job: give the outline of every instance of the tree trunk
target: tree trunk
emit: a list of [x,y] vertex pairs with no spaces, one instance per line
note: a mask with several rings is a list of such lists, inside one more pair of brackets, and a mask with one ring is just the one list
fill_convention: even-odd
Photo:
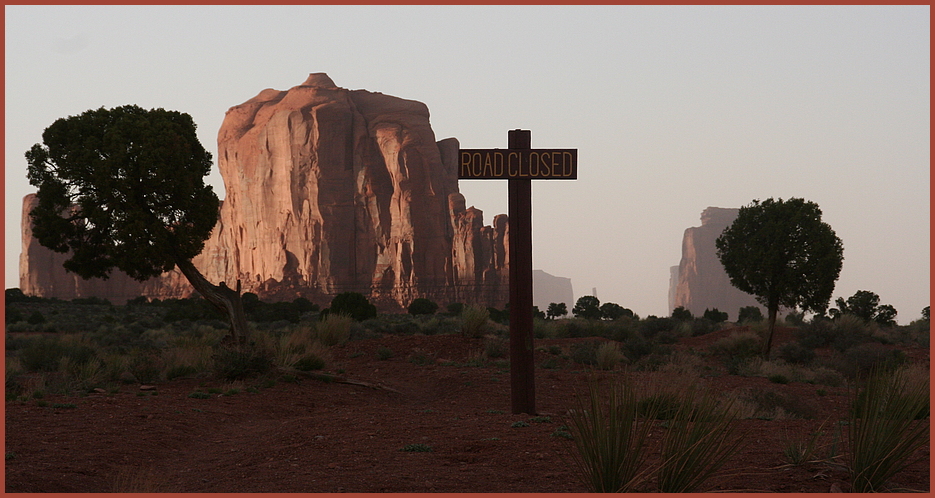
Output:
[[175,263],[192,285],[202,296],[221,311],[227,314],[231,326],[230,331],[231,337],[236,344],[246,344],[249,334],[249,330],[241,299],[241,281],[237,280],[236,289],[230,289],[223,281],[218,285],[211,284],[194,266],[190,260],[179,260]]
[[778,305],[770,305],[768,311],[768,327],[767,338],[763,353],[764,359],[768,360],[776,321],[778,309]]

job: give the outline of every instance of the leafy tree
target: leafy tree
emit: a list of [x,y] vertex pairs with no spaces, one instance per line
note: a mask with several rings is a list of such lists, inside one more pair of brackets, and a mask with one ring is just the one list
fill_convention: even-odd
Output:
[[674,320],[687,321],[693,320],[693,314],[688,310],[681,306],[674,308],[671,316]]
[[355,292],[347,292],[336,295],[332,300],[331,306],[323,310],[320,314],[320,320],[329,314],[344,314],[351,317],[357,321],[362,321],[370,318],[374,318],[378,315],[376,308],[363,294]]
[[246,342],[248,329],[240,298],[240,281],[233,290],[222,281],[218,286],[208,282],[191,263],[192,258],[200,253],[218,218],[219,201],[211,186],[204,184],[203,177],[209,174],[212,158],[196,138],[196,126],[188,114],[160,109],[146,110],[133,105],[109,109],[101,108],[57,120],[43,132],[43,143],[34,145],[26,154],[29,182],[37,188],[38,205],[30,214],[34,226],[33,232],[40,244],[60,253],[71,252],[64,269],[85,278],[107,278],[115,267],[140,282],[177,267],[199,293],[229,317],[233,340]]
[[610,320],[615,320],[624,316],[628,316],[632,318],[634,315],[632,310],[623,307],[618,304],[610,302],[602,304],[599,308],[601,312],[602,318]]
[[727,321],[728,317],[728,312],[720,312],[716,307],[710,310],[706,308],[703,315],[703,318],[710,320],[715,324]]
[[764,318],[761,311],[759,307],[755,306],[746,306],[740,308],[738,314],[738,323],[759,322],[763,320]]
[[415,298],[408,308],[408,313],[412,315],[430,315],[435,313],[439,308],[438,304],[426,298]]
[[533,306],[532,309],[532,313],[534,318],[537,318],[542,320],[546,319],[546,317],[545,313],[540,310],[539,310],[538,306]]
[[600,301],[594,296],[582,296],[577,301],[572,310],[573,315],[578,318],[595,319],[600,319],[602,315],[600,308]]
[[749,205],[741,208],[737,218],[716,240],[717,254],[732,284],[740,290],[753,295],[768,310],[768,334],[764,349],[764,357],[769,354],[779,306],[823,313],[826,309],[843,263],[843,244],[829,225],[821,221],[821,210],[817,204],[797,198],[775,200],[771,198],[762,202],[755,200]]
[[564,316],[568,314],[567,307],[565,303],[550,303],[547,309],[546,314],[549,319],[554,319],[560,316]]
[[897,312],[893,306],[889,305],[879,305],[880,298],[877,294],[869,291],[859,290],[845,301],[845,299],[838,297],[835,302],[837,308],[831,308],[829,311],[830,316],[835,319],[846,314],[857,316],[867,322],[874,321],[881,325],[890,326],[895,325],[895,319]]
[[923,320],[928,321],[930,320],[930,306],[926,306],[921,312]]

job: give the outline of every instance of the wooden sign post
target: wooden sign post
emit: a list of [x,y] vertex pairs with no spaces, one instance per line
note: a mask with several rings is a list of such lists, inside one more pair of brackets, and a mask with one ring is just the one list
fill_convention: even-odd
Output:
[[508,131],[508,149],[460,149],[459,179],[508,179],[509,252],[511,402],[513,413],[536,414],[535,401],[533,327],[531,186],[531,179],[577,179],[577,149],[531,149],[531,131],[520,129]]

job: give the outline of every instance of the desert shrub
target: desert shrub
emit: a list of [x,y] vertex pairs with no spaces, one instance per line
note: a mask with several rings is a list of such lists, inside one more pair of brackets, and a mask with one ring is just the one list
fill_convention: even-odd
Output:
[[892,368],[902,364],[907,360],[904,351],[887,347],[877,343],[863,343],[850,348],[842,354],[835,355],[831,361],[832,367],[839,371],[847,377],[854,378],[865,376],[869,374],[872,369]]
[[534,319],[533,324],[533,329],[534,337],[538,339],[549,339],[558,337],[559,324],[554,320],[548,320]]
[[756,388],[749,391],[745,397],[756,405],[755,418],[774,419],[789,417],[794,418],[812,419],[817,415],[817,410],[806,401],[800,398],[787,394],[771,390],[759,388]]
[[691,321],[694,317],[690,310],[687,309],[681,306],[675,308],[672,312],[671,316],[674,320],[683,321]]
[[485,337],[484,348],[484,354],[489,358],[501,358],[505,356],[509,353],[509,343],[505,340],[495,336],[489,335]]
[[438,304],[426,298],[415,298],[409,306],[407,310],[410,315],[430,315],[435,313],[439,308]]
[[213,358],[213,371],[217,376],[226,380],[242,380],[269,372],[273,365],[273,353],[265,348],[254,345],[243,345],[221,344],[216,346]]
[[798,312],[792,311],[785,316],[784,320],[787,325],[794,327],[799,327],[805,324],[804,315],[806,314],[802,311]]
[[921,413],[928,411],[929,399],[929,380],[928,373],[901,368],[893,370],[879,369],[872,372],[868,378],[862,392],[855,399],[848,425],[848,440],[846,460],[852,483],[855,492],[883,492],[894,475],[904,468],[914,453],[929,442],[929,420],[919,420]]
[[799,343],[795,342],[790,342],[782,345],[778,350],[778,356],[786,362],[795,364],[806,365],[812,362],[815,357],[815,353],[813,350],[806,348]]
[[737,323],[742,324],[747,324],[759,322],[764,320],[764,317],[759,307],[755,306],[746,306],[739,309]]
[[466,337],[475,338],[483,337],[488,332],[488,321],[490,314],[488,309],[478,306],[471,305],[464,308],[461,314],[462,327],[461,328],[461,334]]
[[26,320],[28,324],[36,325],[46,323],[46,319],[42,313],[38,311],[34,311]]
[[331,306],[321,311],[320,317],[321,319],[330,314],[343,314],[349,316],[358,322],[377,317],[377,311],[375,305],[371,304],[367,298],[362,294],[355,292],[346,292],[337,295],[332,299]]
[[826,318],[816,317],[809,322],[799,327],[796,333],[798,342],[805,348],[810,349],[822,348],[831,345],[834,341],[836,333],[832,322]]
[[126,358],[125,368],[140,383],[150,383],[159,380],[166,366],[166,363],[162,356],[161,352],[149,349],[141,349],[137,348],[130,351]]
[[653,343],[649,341],[642,336],[637,334],[632,336],[624,341],[622,347],[622,353],[626,356],[630,363],[636,362],[642,358],[652,353],[654,349]]
[[690,330],[689,335],[693,337],[707,334],[715,331],[719,328],[718,324],[726,320],[727,313],[721,313],[721,315],[717,316],[717,320],[708,318],[707,316],[703,318],[696,318],[690,322]]
[[464,303],[451,303],[446,306],[447,314],[454,316],[459,316],[462,312],[465,306]]
[[703,318],[709,320],[713,323],[716,324],[727,321],[728,317],[728,313],[719,311],[717,308],[710,309],[710,310],[706,308],[703,314]]
[[846,314],[839,317],[832,322],[832,326],[834,338],[831,345],[835,350],[843,352],[858,345],[873,341],[873,334],[876,329],[876,325],[872,322],[866,322],[862,318],[852,315]]
[[502,324],[509,324],[509,316],[510,314],[508,309],[500,310],[496,308],[492,307],[487,307],[489,319],[495,323]]
[[595,365],[597,362],[597,350],[600,344],[597,342],[582,342],[571,346],[571,358],[575,363],[587,365]]
[[19,359],[24,369],[29,372],[38,372],[42,371],[49,372],[56,371],[62,358],[66,358],[70,361],[77,364],[86,363],[96,357],[97,353],[95,349],[80,338],[75,336],[59,337],[40,337],[30,340],[19,352]]
[[640,334],[647,339],[653,339],[659,332],[672,330],[677,326],[676,320],[670,317],[664,317],[660,318],[651,315],[640,321],[639,330]]
[[762,350],[762,339],[757,334],[750,332],[744,332],[738,333],[734,332],[730,336],[719,339],[712,344],[710,348],[711,352],[722,357],[731,374],[736,374],[738,367],[748,360],[761,354]]
[[292,366],[297,370],[304,371],[319,370],[323,369],[327,362],[321,357],[313,353],[307,353],[296,361]]
[[618,342],[606,342],[598,346],[595,355],[595,362],[597,367],[602,370],[611,370],[626,357],[621,353]]
[[348,340],[350,336],[350,329],[354,319],[344,314],[331,313],[321,319],[316,325],[316,339],[326,346],[332,346],[342,344]]
[[5,312],[5,324],[10,324],[18,322],[25,320],[25,317],[19,310],[7,308]]

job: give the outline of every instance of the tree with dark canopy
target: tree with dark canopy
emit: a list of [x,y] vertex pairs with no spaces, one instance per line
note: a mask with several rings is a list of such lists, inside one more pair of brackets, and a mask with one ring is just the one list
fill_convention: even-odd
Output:
[[762,202],[755,200],[749,205],[741,208],[736,219],[716,240],[717,254],[732,284],[740,290],[753,295],[768,310],[768,333],[763,355],[768,357],[779,306],[822,313],[826,310],[843,264],[843,245],[830,226],[821,221],[821,211],[816,203],[795,198],[774,200],[770,198]]
[[210,171],[212,158],[196,138],[196,125],[188,114],[160,109],[146,110],[134,105],[109,109],[101,108],[57,120],[43,132],[43,144],[36,144],[26,153],[29,183],[37,188],[38,205],[29,214],[34,225],[33,232],[40,244],[60,253],[72,252],[70,258],[64,262],[65,269],[84,278],[108,278],[114,267],[141,282],[177,267],[200,294],[229,317],[234,342],[246,342],[248,330],[240,296],[240,280],[232,290],[223,281],[218,285],[211,284],[192,264],[191,259],[200,253],[218,218],[220,202],[213,189],[202,180]]
[[829,313],[834,320],[842,316],[848,314],[856,316],[862,319],[866,322],[874,321],[883,326],[892,326],[896,324],[895,319],[897,312],[893,306],[888,304],[880,305],[880,300],[879,295],[870,291],[858,290],[853,296],[849,297],[846,301],[842,298],[837,298],[835,302],[837,308],[830,308]]

